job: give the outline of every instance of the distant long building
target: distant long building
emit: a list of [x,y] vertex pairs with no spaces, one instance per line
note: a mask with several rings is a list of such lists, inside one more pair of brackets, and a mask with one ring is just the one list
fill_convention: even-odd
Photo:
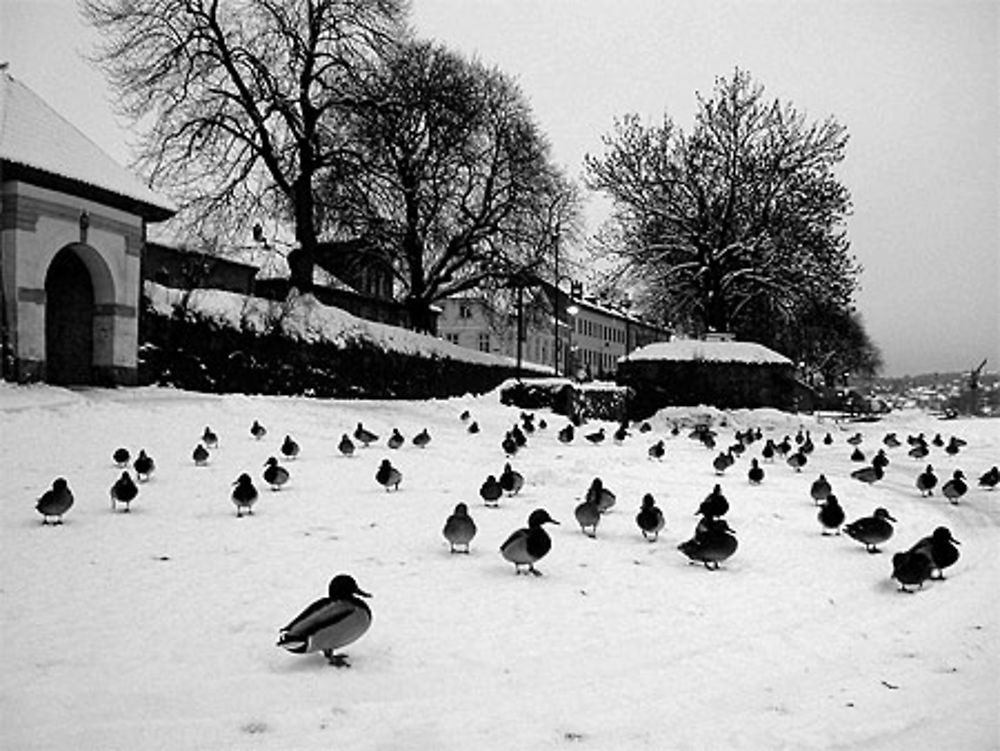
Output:
[[[670,339],[670,331],[623,310],[584,295],[568,293],[544,281],[525,291],[521,318],[523,329],[521,340],[521,357],[523,361],[551,368],[560,374],[571,374],[581,377],[609,378],[616,372],[619,358],[646,344]],[[513,358],[518,356],[518,317],[516,311],[497,311],[485,296],[463,295],[439,302],[438,334],[456,345]]]

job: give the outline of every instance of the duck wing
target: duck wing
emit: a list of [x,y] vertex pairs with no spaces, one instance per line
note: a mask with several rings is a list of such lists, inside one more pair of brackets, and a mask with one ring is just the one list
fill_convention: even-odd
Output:
[[289,624],[280,631],[278,645],[290,651],[299,653],[321,649],[332,649],[350,643],[367,630],[370,620],[370,612],[365,603],[348,600],[332,600],[325,598],[312,603]]

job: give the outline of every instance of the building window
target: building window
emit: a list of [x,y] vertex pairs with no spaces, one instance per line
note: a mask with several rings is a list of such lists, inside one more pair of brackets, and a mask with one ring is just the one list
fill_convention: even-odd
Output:
[[448,333],[445,335],[447,341],[455,345],[459,345],[459,338],[460,338],[458,333]]
[[478,347],[479,351],[486,352],[490,352],[491,350],[490,334],[486,333],[480,333],[478,336]]
[[471,306],[465,304],[461,304],[459,308],[459,318],[464,319],[468,319],[472,318],[472,311]]

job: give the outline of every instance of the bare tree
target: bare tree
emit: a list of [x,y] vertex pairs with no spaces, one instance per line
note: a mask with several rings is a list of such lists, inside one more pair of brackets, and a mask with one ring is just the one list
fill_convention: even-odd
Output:
[[849,253],[843,222],[850,208],[849,193],[832,171],[843,158],[848,134],[833,118],[812,124],[790,104],[765,100],[763,87],[739,69],[729,78],[718,78],[712,98],[701,98],[692,133],[686,134],[667,117],[660,126],[643,126],[635,114],[618,121],[612,134],[604,138],[605,154],[585,157],[588,187],[606,193],[613,201],[613,214],[604,236],[606,250],[618,255],[632,275],[643,280],[644,293],[675,326],[689,329],[737,331],[762,310],[786,326],[807,301],[823,300],[840,309],[848,306],[859,269]]
[[437,300],[469,289],[508,282],[513,275],[540,267],[552,247],[552,232],[559,222],[571,227],[579,210],[575,189],[551,163],[548,145],[536,126],[523,95],[506,75],[427,41],[405,42],[389,57],[369,87],[368,106],[360,110],[351,133],[363,157],[350,173],[332,175],[323,198],[338,233],[364,235],[388,260],[404,293],[416,327],[430,328],[430,306]]
[[190,223],[212,222],[214,231],[246,234],[253,217],[276,216],[293,225],[297,247],[289,256],[293,285],[311,287],[313,258],[318,236],[315,190],[319,178],[353,155],[350,143],[344,138],[344,114],[357,104],[362,85],[385,48],[401,34],[406,0],[83,0],[84,15],[101,33],[104,41],[95,58],[105,71],[123,112],[144,129],[139,145],[138,167],[148,173],[153,184],[176,199]]

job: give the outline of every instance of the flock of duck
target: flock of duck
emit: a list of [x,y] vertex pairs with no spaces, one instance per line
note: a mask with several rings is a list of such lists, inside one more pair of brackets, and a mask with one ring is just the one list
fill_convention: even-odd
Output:
[[[293,653],[322,652],[333,666],[348,666],[346,658],[336,650],[357,640],[368,630],[373,616],[365,599],[370,597],[349,574],[339,574],[330,581],[327,596],[314,601],[279,631],[278,645]],[[725,475],[757,442],[762,442],[759,456],[751,458],[745,474],[750,485],[760,485],[767,478],[764,466],[782,459],[795,473],[802,473],[816,447],[809,432],[800,429],[795,436],[764,440],[760,429],[737,430],[731,443],[715,455],[711,465],[717,475]],[[724,518],[730,505],[717,482],[695,512],[699,519],[690,538],[676,546],[690,561],[714,570],[735,554],[739,546],[736,534]],[[893,536],[895,518],[882,506],[869,515],[846,524],[846,516],[825,474],[819,474],[809,487],[823,535],[846,533],[873,554]],[[904,551],[894,553],[892,575],[902,591],[911,592],[929,579],[944,579],[944,570],[957,562],[960,542],[942,525]],[[513,468],[510,461],[528,444],[528,435],[547,428],[545,419],[537,421],[532,413],[523,412],[500,443],[507,460],[500,475],[488,474],[478,491],[485,507],[496,507],[504,496],[515,496],[525,484],[524,476]],[[543,507],[531,510],[525,527],[513,531],[499,547],[502,558],[514,565],[516,574],[542,575],[536,564],[553,549],[546,525],[559,524]],[[117,448],[111,458],[122,471],[109,490],[111,509],[128,513],[139,492],[139,485],[149,480],[157,464],[143,449],[134,458],[126,448]],[[888,433],[869,460],[862,449],[863,435],[856,433],[846,440],[852,447],[851,461],[862,464],[850,474],[853,479],[870,485],[882,480],[890,460],[886,451],[903,446],[895,433]],[[573,513],[582,533],[594,538],[603,518],[616,504],[617,498],[599,477],[595,477]],[[441,529],[452,553],[468,553],[478,530],[467,503],[458,502]],[[60,476],[35,503],[44,525],[59,525],[75,501],[66,479]],[[652,494],[646,493],[634,518],[639,534],[651,543],[657,541],[666,521]],[[242,472],[233,483],[230,497],[238,516],[251,515],[260,495],[250,474]],[[924,460],[934,445],[954,457],[966,443],[956,436],[945,442],[940,435],[929,441],[922,434],[906,438],[910,458]],[[352,434],[343,433],[337,449],[343,456],[353,456],[357,448],[379,444],[379,437],[359,422]],[[573,420],[555,434],[561,444],[573,443],[581,432],[585,441],[597,445],[608,439],[605,428],[584,432],[582,420]],[[290,470],[275,456],[267,458],[260,479],[274,491],[280,490],[290,479]],[[387,457],[380,462],[373,479],[387,491],[398,490],[404,477]],[[207,425],[190,456],[195,465],[205,465],[220,439]],[[954,505],[969,491],[963,470],[956,470],[941,486],[941,493]],[[922,497],[931,497],[940,482],[929,463],[914,482]],[[715,451],[720,434],[707,425],[696,425],[688,437]],[[621,444],[635,432],[646,433],[652,429],[647,421],[634,426],[623,423],[613,433],[612,440]],[[283,461],[295,460],[301,449],[296,441],[286,434],[279,450]],[[1000,482],[1000,471],[995,465],[979,477],[979,487],[992,491]],[[648,458],[660,462],[667,452],[663,438],[649,445]],[[399,450],[407,440],[395,427],[384,445]],[[425,449],[432,440],[426,428],[411,438],[414,446]],[[258,441],[267,436],[267,429],[254,419],[249,432]],[[481,430],[466,410],[460,417],[471,435]],[[836,442],[829,432],[821,441],[828,446]],[[676,424],[671,432],[675,437],[681,430]]]

